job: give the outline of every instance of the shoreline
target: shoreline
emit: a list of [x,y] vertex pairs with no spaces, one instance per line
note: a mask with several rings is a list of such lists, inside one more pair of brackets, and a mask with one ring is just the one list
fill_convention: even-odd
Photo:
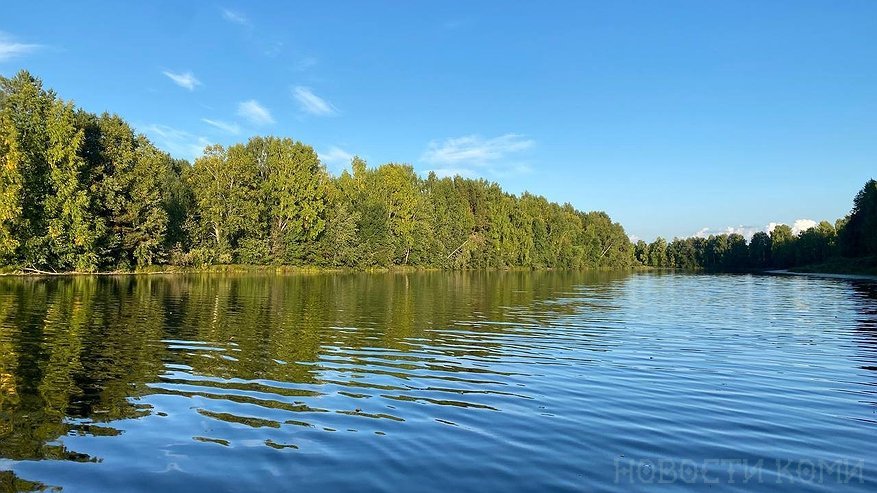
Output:
[[513,267],[466,269],[445,269],[433,267],[403,266],[360,268],[339,267],[250,265],[244,264],[230,264],[201,267],[185,267],[165,266],[142,270],[122,271],[83,272],[79,271],[53,272],[38,270],[18,270],[0,271],[0,278],[7,277],[38,278],[98,276],[102,277],[123,276],[182,275],[213,274],[255,274],[300,275],[389,273],[400,274],[430,272],[540,272],[563,271],[598,272],[607,271],[648,271],[653,269],[647,267],[609,268],[594,267],[583,269],[572,269]]
[[[199,275],[203,274],[226,275],[257,274],[290,275],[361,274],[391,273],[400,274],[431,272],[535,272],[568,271],[570,269],[514,267],[467,269],[445,269],[433,267],[399,266],[364,268],[303,266],[281,265],[277,266],[237,264],[197,267],[184,267],[166,266],[143,270],[86,272],[77,271],[53,272],[38,270],[18,270],[0,271],[0,278],[13,278],[93,277],[183,275]],[[833,272],[809,272],[786,269],[748,271],[752,274],[809,277],[831,279],[877,282],[877,275]],[[642,272],[661,271],[661,269],[642,266],[635,266],[626,268],[603,268],[597,267],[572,270],[584,272],[619,271]],[[719,274],[724,272],[713,272]]]
[[845,280],[867,281],[877,282],[877,275],[839,273],[817,272],[802,272],[785,269],[780,269],[776,270],[761,271],[765,274],[776,275],[797,276]]
[[230,264],[226,265],[216,265],[201,267],[188,267],[164,266],[139,270],[125,271],[99,271],[91,272],[75,271],[53,272],[32,269],[20,270],[0,271],[0,277],[34,277],[41,278],[64,277],[81,277],[98,276],[102,277],[123,276],[181,275],[208,274],[245,274],[252,273],[275,274],[331,274],[361,272],[417,272],[435,270],[439,269],[405,267],[358,269],[331,267],[301,266],[277,266],[259,265]]

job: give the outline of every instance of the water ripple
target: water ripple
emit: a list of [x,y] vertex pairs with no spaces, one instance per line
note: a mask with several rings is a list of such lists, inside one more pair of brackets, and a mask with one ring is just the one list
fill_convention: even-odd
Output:
[[[0,280],[0,483],[32,488],[62,487],[64,491],[235,491],[239,490],[614,491],[707,487],[725,491],[870,491],[874,489],[877,418],[877,290],[873,284],[795,277],[522,272],[480,274],[444,273],[318,276],[204,276]],[[681,481],[686,466],[694,481]]]

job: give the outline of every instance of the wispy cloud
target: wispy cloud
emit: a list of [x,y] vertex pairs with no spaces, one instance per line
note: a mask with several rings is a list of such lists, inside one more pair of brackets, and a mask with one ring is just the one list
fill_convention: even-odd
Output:
[[43,48],[43,46],[39,44],[25,43],[19,42],[9,35],[1,31],[0,32],[0,62],[2,62],[26,55]]
[[203,84],[190,72],[178,73],[168,71],[163,71],[163,74],[172,80],[175,84],[188,90],[193,91],[198,86]]
[[285,44],[281,41],[276,41],[271,43],[264,51],[265,55],[273,58],[279,56],[283,51]]
[[175,157],[193,160],[201,155],[206,146],[211,145],[211,141],[204,137],[195,135],[188,132],[165,125],[157,124],[150,124],[140,128],[157,146]]
[[463,176],[475,176],[485,172],[497,176],[504,176],[525,173],[530,170],[529,166],[520,160],[516,155],[531,148],[535,145],[534,141],[518,134],[511,133],[492,138],[485,138],[475,135],[447,139],[443,141],[430,141],[420,160],[434,167],[433,171],[440,176],[448,176],[456,174]]
[[297,61],[293,66],[294,71],[302,72],[307,70],[317,65],[318,63],[318,58],[311,56],[306,56]]
[[495,162],[506,157],[507,155],[528,149],[534,145],[534,141],[517,134],[506,134],[498,137],[487,139],[474,135],[447,139],[441,142],[434,141],[430,142],[421,159],[429,164],[441,164],[445,165],[462,163],[480,166]]
[[240,127],[236,123],[232,123],[219,120],[213,120],[205,118],[201,118],[203,122],[216,128],[228,133],[236,135],[240,133]]
[[344,166],[350,163],[354,156],[353,154],[342,149],[336,146],[332,146],[327,150],[318,153],[320,160],[326,164],[338,166]]
[[227,21],[237,24],[246,26],[250,26],[250,21],[248,17],[241,13],[237,11],[230,9],[226,8],[222,8],[221,11],[222,17]]
[[302,86],[298,86],[293,89],[293,95],[298,102],[302,110],[310,114],[318,116],[329,116],[334,115],[337,111],[331,103],[313,93],[311,89]]
[[269,110],[263,106],[256,100],[250,100],[239,103],[237,114],[254,124],[259,125],[265,125],[272,124],[275,122]]

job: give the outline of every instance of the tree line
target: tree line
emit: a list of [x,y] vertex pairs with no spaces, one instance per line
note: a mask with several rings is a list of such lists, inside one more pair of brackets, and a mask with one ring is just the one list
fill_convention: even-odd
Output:
[[506,193],[495,182],[457,177],[419,176],[409,164],[390,163],[371,168],[362,159],[354,158],[349,169],[336,177],[328,173],[312,147],[285,137],[252,137],[248,142],[228,146],[210,145],[194,163],[171,158],[116,115],[88,113],[43,87],[39,79],[24,71],[11,78],[0,77],[0,266],[17,269],[87,272],[125,270],[165,264],[196,266],[231,263],[304,265],[359,268],[399,266],[418,266],[456,269],[516,267],[543,268],[634,267],[634,248],[621,225],[602,212],[583,212],[528,193],[517,195]]
[[635,256],[638,262],[647,266],[698,270],[733,271],[774,268],[781,269],[821,263],[835,257],[859,258],[877,256],[877,181],[870,179],[854,198],[852,210],[846,217],[839,219],[833,224],[823,220],[817,225],[795,234],[790,226],[781,223],[769,232],[756,232],[748,242],[741,234],[712,235],[706,238],[697,237],[675,238],[669,243],[661,237],[650,243],[639,240],[635,246]]

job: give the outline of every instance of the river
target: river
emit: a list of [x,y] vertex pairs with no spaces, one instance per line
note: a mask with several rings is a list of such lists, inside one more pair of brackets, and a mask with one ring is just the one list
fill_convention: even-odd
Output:
[[426,491],[691,491],[874,491],[877,474],[877,283],[802,277],[636,273],[500,272],[461,273],[436,272],[399,274],[239,275],[0,278],[0,491],[56,489],[66,492],[135,491]]

